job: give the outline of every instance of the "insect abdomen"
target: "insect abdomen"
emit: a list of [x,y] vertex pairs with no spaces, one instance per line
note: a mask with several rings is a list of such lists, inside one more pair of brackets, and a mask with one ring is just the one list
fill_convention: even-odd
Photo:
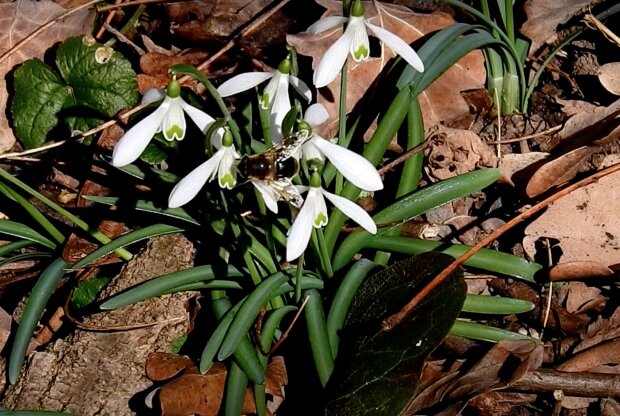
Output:
[[298,161],[293,157],[283,160],[277,161],[276,164],[277,178],[291,178],[295,176],[299,170],[299,165]]

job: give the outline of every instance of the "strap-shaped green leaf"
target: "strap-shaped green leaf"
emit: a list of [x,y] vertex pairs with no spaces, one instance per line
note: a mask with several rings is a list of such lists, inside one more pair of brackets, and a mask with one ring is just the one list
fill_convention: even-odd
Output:
[[[528,261],[520,257],[490,249],[481,249],[463,264],[491,272],[498,273],[534,282],[536,274],[544,267],[541,264]],[[431,251],[440,251],[451,256],[456,258],[462,255],[472,247],[461,244],[449,244],[442,242],[432,241],[406,237],[376,236],[369,241],[366,247],[405,254],[415,255]]]
[[468,294],[462,309],[463,312],[467,312],[487,314],[514,314],[527,312],[532,310],[535,306],[533,303],[525,300],[498,296],[478,295],[474,295]]
[[0,220],[0,234],[4,234],[9,235],[34,242],[42,245],[51,249],[55,249],[57,244],[23,224],[9,220]]
[[72,266],[70,270],[75,270],[81,268],[90,263],[116,250],[117,249],[136,242],[160,235],[174,233],[183,231],[184,230],[170,225],[162,224],[156,224],[126,234],[113,240],[107,244],[94,251]]
[[222,278],[227,277],[239,277],[244,276],[239,270],[232,266],[222,269],[214,268],[209,265],[205,265],[163,275],[143,283],[132,288],[107,300],[100,305],[100,309],[109,310],[132,304],[146,299],[164,294],[177,287],[188,284],[205,281],[212,280],[216,277]]
[[26,352],[32,336],[38,322],[42,315],[46,305],[61,277],[65,274],[65,269],[69,265],[59,258],[52,262],[42,273],[34,287],[24,309],[15,337],[10,356],[8,370],[9,382],[14,385],[17,382]]
[[[481,169],[439,182],[404,196],[374,216],[373,220],[378,224],[387,224],[413,218],[436,207],[478,191],[493,183],[502,175],[498,169]],[[368,244],[374,236],[366,231],[353,233],[346,238],[339,247],[333,259],[334,270],[338,270],[348,264],[353,255]]]
[[218,356],[218,360],[223,360],[232,354],[241,339],[246,336],[261,309],[273,296],[274,291],[288,280],[288,276],[286,274],[279,272],[263,280],[253,291],[248,297],[236,315],[222,343]]

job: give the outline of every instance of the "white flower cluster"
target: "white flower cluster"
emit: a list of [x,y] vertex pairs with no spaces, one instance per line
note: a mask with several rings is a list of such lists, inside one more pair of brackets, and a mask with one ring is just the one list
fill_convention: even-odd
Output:
[[[319,33],[337,26],[346,24],[343,34],[327,51],[321,60],[314,74],[314,85],[318,88],[326,86],[336,78],[350,54],[357,63],[369,58],[368,31],[394,50],[408,63],[418,71],[423,71],[423,64],[414,50],[400,38],[384,29],[369,23],[364,17],[363,6],[359,0],[354,0],[349,17],[332,16],[320,20],[309,27],[308,32]],[[112,165],[119,167],[132,163],[140,156],[156,132],[162,132],[166,141],[181,140],[185,137],[186,125],[185,112],[203,133],[207,132],[215,120],[209,115],[185,102],[180,96],[180,84],[174,79],[165,91],[151,90],[144,95],[143,104],[163,100],[156,110],[133,127],[119,140],[113,152]],[[325,198],[370,233],[376,233],[377,229],[373,220],[363,209],[353,202],[323,189],[320,176],[315,169],[310,175],[310,186],[297,186],[297,192],[307,192],[307,196],[289,232],[287,243],[286,260],[291,261],[299,257],[305,250],[309,242],[312,229],[325,226],[329,220]],[[236,76],[221,84],[217,91],[224,98],[253,88],[265,81],[270,80],[260,97],[259,104],[265,110],[269,110],[271,131],[274,142],[282,138],[282,122],[291,108],[289,84],[309,103],[313,97],[309,87],[300,79],[290,74],[291,63],[288,57],[274,71],[244,73]],[[169,198],[169,207],[180,207],[193,199],[207,182],[217,177],[220,188],[232,189],[237,183],[237,165],[240,157],[235,148],[230,131],[220,128],[210,141],[217,151],[205,162],[193,170],[174,187]],[[348,181],[363,190],[376,192],[384,187],[380,177],[374,166],[363,157],[313,133],[302,146],[302,158],[306,166],[323,166],[327,158]],[[328,120],[327,110],[320,104],[313,104],[306,109],[304,120],[310,127],[316,127]],[[273,211],[277,211],[277,200],[261,181],[252,181],[263,197],[267,206]]]

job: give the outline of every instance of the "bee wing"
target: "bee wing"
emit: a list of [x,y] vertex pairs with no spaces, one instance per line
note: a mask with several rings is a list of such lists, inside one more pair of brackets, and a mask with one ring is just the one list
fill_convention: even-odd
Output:
[[297,188],[293,185],[292,181],[288,178],[284,178],[268,182],[268,186],[271,190],[277,196],[276,199],[285,201],[297,208],[301,208],[303,204],[304,200]]
[[309,133],[305,130],[301,130],[290,135],[284,138],[269,149],[266,152],[277,155],[278,160],[284,160],[288,159],[294,155],[300,148],[309,138]]

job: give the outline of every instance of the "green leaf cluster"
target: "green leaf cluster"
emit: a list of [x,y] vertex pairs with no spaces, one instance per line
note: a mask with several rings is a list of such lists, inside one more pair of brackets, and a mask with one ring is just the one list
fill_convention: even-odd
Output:
[[11,116],[16,135],[26,148],[34,148],[40,146],[49,139],[49,133],[61,126],[71,133],[86,131],[113,116],[121,110],[135,106],[138,101],[136,75],[127,59],[107,46],[97,43],[89,37],[81,36],[69,38],[58,47],[55,57],[55,69],[39,59],[32,59],[25,62],[17,68],[14,74],[14,84],[15,92],[11,106]]

